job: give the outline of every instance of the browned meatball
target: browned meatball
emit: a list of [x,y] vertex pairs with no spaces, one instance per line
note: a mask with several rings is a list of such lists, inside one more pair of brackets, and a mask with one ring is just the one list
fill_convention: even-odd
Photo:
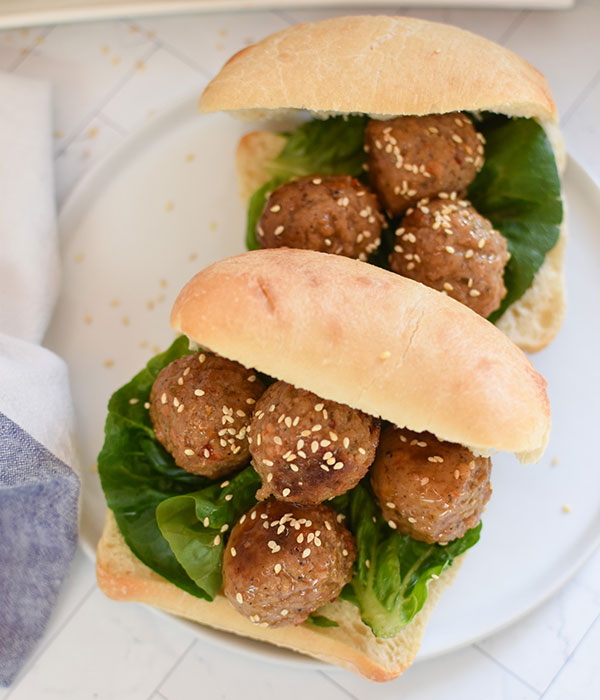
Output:
[[286,247],[308,249],[342,255],[364,261],[379,246],[384,218],[380,212],[376,196],[356,179],[346,175],[326,176],[313,175],[298,179],[280,186],[271,193],[257,226],[257,239],[262,248]]
[[212,354],[200,353],[185,356],[172,362],[159,373],[152,387],[150,398],[150,416],[158,439],[173,456],[176,464],[189,472],[215,478],[232,471],[248,461],[249,455],[246,433],[253,406],[264,390],[264,386],[254,372],[233,361]]
[[398,215],[422,198],[435,196],[439,192],[461,191],[467,187],[483,164],[483,136],[476,132],[470,118],[460,112],[440,115],[408,116],[386,121],[371,120],[366,127],[365,138],[365,149],[368,153],[368,167],[371,183],[384,207],[392,215]]
[[428,432],[416,433],[390,426],[383,429],[378,454],[372,469],[371,482],[384,517],[393,528],[416,539],[430,543],[438,542],[444,544],[463,536],[467,530],[478,525],[484,507],[491,495],[490,476],[491,462],[489,458],[476,457],[466,448],[458,444],[440,441]]
[[366,414],[342,404],[322,399],[311,392],[297,388],[280,380],[268,388],[256,405],[249,431],[250,450],[253,465],[264,484],[256,496],[262,500],[272,495],[278,500],[311,504],[317,504],[349,490],[358,483],[374,460],[380,432],[379,422]]
[[335,511],[326,506],[297,506],[271,500],[257,505],[236,524],[231,533],[223,558],[224,593],[235,608],[255,623],[275,627],[300,624],[314,611],[337,597],[344,586],[351,578],[355,552],[354,540],[350,532],[337,522]]
[[489,220],[479,214],[468,201],[458,199],[454,193],[447,197],[432,200],[422,199],[413,210],[409,208],[400,228],[396,232],[396,244],[389,260],[391,270],[446,293],[485,317],[497,309],[506,294],[503,278],[504,268],[510,257],[506,239],[494,228]]

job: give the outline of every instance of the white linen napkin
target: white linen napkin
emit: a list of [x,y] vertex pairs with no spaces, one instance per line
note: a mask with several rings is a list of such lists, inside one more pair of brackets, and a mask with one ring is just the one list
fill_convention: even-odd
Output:
[[53,189],[51,107],[50,86],[0,73],[0,686],[10,684],[42,634],[75,549],[77,538],[77,511],[79,488],[73,438],[73,413],[66,366],[62,360],[39,345],[50,320],[59,287],[59,257]]

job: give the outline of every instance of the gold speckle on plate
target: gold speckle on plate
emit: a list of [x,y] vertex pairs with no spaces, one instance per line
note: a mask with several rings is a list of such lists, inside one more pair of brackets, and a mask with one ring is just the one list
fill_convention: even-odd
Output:
[[114,360],[110,359],[108,359],[103,362],[105,368],[110,368],[114,366]]
[[139,342],[139,347],[143,349],[144,348],[148,347],[149,344],[147,340],[143,340]]
[[161,294],[156,298],[156,302],[159,303],[163,302],[165,299],[166,298],[164,294]]
[[185,158],[186,162],[190,163],[194,161],[195,159],[195,154],[191,153],[188,153]]
[[215,49],[219,51],[223,50],[225,48],[223,43],[221,42],[217,42],[216,46],[215,44]]
[[172,211],[174,209],[174,205],[175,206],[173,201],[168,201],[165,205],[165,210],[168,212]]
[[155,305],[153,300],[149,300],[146,305],[149,310],[151,310],[153,309]]
[[110,49],[108,45],[103,45],[101,48],[101,52],[105,55],[107,55],[110,53]]
[[134,25],[129,25],[129,33],[134,34],[135,34],[139,33],[139,29]]
[[90,325],[91,324],[93,320],[91,315],[87,314],[84,318],[84,323],[87,323],[85,324]]
[[89,158],[91,154],[89,150],[88,149],[84,149],[81,155],[81,157],[84,159]]
[[38,35],[35,39],[35,44],[39,46],[40,45],[45,41],[45,37],[42,35]]
[[120,305],[120,301],[116,299],[112,299],[110,302],[110,307],[115,308],[119,306]]
[[77,253],[74,257],[74,261],[78,263],[82,262],[83,261],[85,257],[84,253],[80,252],[81,253]]
[[127,316],[123,316],[121,320],[122,324],[125,326],[129,326],[130,324],[130,318]]
[[152,346],[152,351],[154,354],[158,354],[161,350],[161,349],[159,346],[155,345]]
[[193,252],[191,253],[190,253],[188,257],[189,261],[193,261],[197,259],[198,256],[197,253]]
[[146,65],[143,61],[139,60],[135,62],[135,67],[138,71],[142,71],[146,69]]
[[167,282],[165,279],[161,279],[159,282],[160,287],[165,288],[166,288],[168,283]]
[[94,126],[88,130],[88,138],[92,139],[94,138],[98,135],[99,131],[98,127]]
[[146,37],[149,39],[153,39],[156,35],[155,31],[149,31],[146,33]]
[[209,230],[212,231],[216,231],[218,227],[218,225],[216,221],[213,220],[209,222]]
[[60,130],[55,130],[53,134],[53,135],[55,139],[59,139],[63,137],[64,133]]
[[218,32],[219,36],[223,38],[225,38],[227,35],[227,29],[220,29]]
[[116,56],[114,56],[111,62],[113,66],[117,66],[119,65],[121,61],[120,57]]

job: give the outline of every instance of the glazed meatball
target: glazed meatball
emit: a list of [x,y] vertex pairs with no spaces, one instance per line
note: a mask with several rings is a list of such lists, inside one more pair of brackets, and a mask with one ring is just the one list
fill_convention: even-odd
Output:
[[357,180],[349,176],[313,176],[301,178],[283,185],[274,190],[269,197],[257,226],[257,239],[262,248],[286,247],[308,249],[341,255],[366,261],[369,254],[379,247],[384,218],[380,212],[376,196]]
[[472,121],[463,113],[451,113],[440,115],[416,116],[401,117],[387,121],[371,120],[366,127],[365,138],[365,149],[368,154],[368,169],[371,183],[385,209],[392,215],[398,215],[424,197],[431,197],[440,192],[461,191],[467,187],[483,165],[483,136],[474,130]]
[[176,464],[191,473],[215,478],[238,468],[248,461],[249,455],[246,434],[254,404],[264,390],[263,384],[252,370],[248,370],[236,362],[209,353],[198,353],[184,356],[172,362],[159,373],[152,387],[150,398],[150,417],[154,426],[157,439],[173,456]]
[[296,506],[271,500],[257,505],[236,524],[231,533],[223,558],[224,593],[235,608],[254,623],[275,627],[300,624],[314,611],[337,597],[344,586],[351,578],[355,552],[354,540],[350,532],[336,521],[337,513],[327,506]]
[[370,416],[342,404],[322,399],[311,392],[297,388],[279,380],[268,388],[256,405],[249,431],[250,450],[253,465],[264,483],[256,497],[265,499],[272,495],[278,500],[311,504],[317,504],[347,491],[358,483],[374,460],[380,429],[379,422]]
[[478,214],[468,201],[459,199],[453,193],[447,197],[420,201],[414,209],[409,209],[400,227],[396,232],[396,243],[389,259],[390,267],[394,271],[447,294],[466,305],[486,318],[498,308],[506,294],[503,278],[504,268],[510,257],[506,239],[492,227],[491,221]]
[[490,476],[491,462],[489,458],[476,457],[466,448],[458,444],[440,441],[429,433],[417,433],[389,426],[382,431],[380,447],[372,469],[371,482],[384,517],[393,528],[416,539],[430,543],[438,542],[444,544],[463,536],[467,530],[478,525],[484,507],[491,495]]

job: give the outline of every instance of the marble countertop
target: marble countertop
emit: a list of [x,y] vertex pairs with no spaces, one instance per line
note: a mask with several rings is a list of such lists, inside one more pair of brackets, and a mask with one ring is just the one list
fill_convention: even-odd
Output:
[[[272,698],[284,695],[288,698],[386,698],[486,700],[573,700],[600,697],[600,551],[595,554],[561,592],[516,624],[472,646],[414,666],[397,681],[377,686],[340,670],[310,671],[259,662],[198,640],[190,630],[137,604],[121,605],[106,599],[96,586],[93,563],[79,549],[46,632],[29,662],[10,689],[0,689],[0,700],[83,699],[185,700],[195,698]],[[0,70],[52,82],[55,90],[55,155],[57,198],[59,205],[81,176],[150,116],[186,96],[199,92],[231,54],[265,35],[299,21],[324,18],[347,11],[285,10],[265,12],[209,14],[17,29],[0,32]],[[584,0],[568,11],[470,10],[406,10],[397,12],[452,23],[489,37],[524,56],[547,76],[557,102],[568,152],[600,183],[600,4],[595,0]]]

